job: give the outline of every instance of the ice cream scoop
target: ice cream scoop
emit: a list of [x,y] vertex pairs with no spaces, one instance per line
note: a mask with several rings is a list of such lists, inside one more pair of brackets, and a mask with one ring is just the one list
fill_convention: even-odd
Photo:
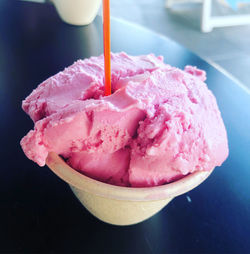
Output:
[[157,57],[152,54],[143,56],[130,56],[124,53],[111,54],[112,70],[112,94],[104,97],[104,75],[103,56],[78,61],[63,71],[51,77],[38,86],[23,102],[23,108],[30,116],[35,124],[34,128],[22,139],[21,144],[26,155],[41,166],[45,165],[46,159],[50,152],[54,152],[63,157],[66,162],[74,169],[97,180],[115,185],[131,187],[150,187],[172,182],[192,173],[202,171],[211,171],[215,167],[221,165],[228,155],[227,134],[215,98],[204,82],[206,78],[205,72],[189,65],[183,70],[165,64],[162,57]]

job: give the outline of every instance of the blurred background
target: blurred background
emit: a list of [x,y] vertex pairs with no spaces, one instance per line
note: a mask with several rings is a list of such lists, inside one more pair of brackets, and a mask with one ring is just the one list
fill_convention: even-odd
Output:
[[242,5],[235,9],[225,1],[215,0],[211,1],[211,16],[227,16],[232,15],[240,17],[245,15],[249,21],[249,25],[241,25],[215,28],[210,32],[205,33],[201,31],[202,7],[202,2],[172,0],[172,7],[166,8],[166,0],[111,0],[111,15],[123,19],[139,24],[168,37],[181,44],[192,51],[196,54],[235,79],[250,90],[250,1]]
[[[201,57],[245,88],[250,92],[250,80],[249,76],[250,68],[250,0],[118,0],[110,0],[111,14],[112,17],[128,21],[145,27],[169,38],[179,43]],[[45,2],[42,0],[34,0],[34,2]],[[101,7],[98,15],[102,15]]]

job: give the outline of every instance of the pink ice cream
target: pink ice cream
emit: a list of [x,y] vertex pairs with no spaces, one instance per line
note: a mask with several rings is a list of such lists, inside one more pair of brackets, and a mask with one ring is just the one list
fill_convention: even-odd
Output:
[[203,170],[208,171],[222,164],[228,155],[227,135],[215,98],[204,82],[206,78],[205,72],[191,66],[186,66],[184,71],[163,63],[163,57],[157,57],[152,54],[145,56],[129,56],[124,53],[112,54],[112,95],[104,97],[104,77],[103,56],[78,61],[69,67],[43,82],[23,101],[22,107],[30,116],[34,122],[35,126],[21,141],[22,148],[28,158],[44,167],[48,152],[53,151],[61,155],[70,166],[86,175],[98,180],[116,185],[140,187],[154,186],[174,181],[190,173]]

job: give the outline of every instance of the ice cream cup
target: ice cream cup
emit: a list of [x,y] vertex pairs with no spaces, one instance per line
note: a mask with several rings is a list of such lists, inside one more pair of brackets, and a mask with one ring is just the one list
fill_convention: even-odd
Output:
[[49,153],[46,162],[47,166],[58,176],[66,182],[67,182],[75,195],[87,210],[97,218],[105,222],[116,225],[129,225],[141,222],[149,218],[158,212],[170,202],[173,198],[193,189],[205,180],[210,175],[212,171],[206,171],[193,173],[188,175],[181,179],[171,183],[155,187],[138,188],[126,187],[121,187],[108,184],[92,179],[78,172],[65,163],[56,153]]
[[54,4],[59,15],[64,22],[74,25],[87,25],[91,23],[94,19],[96,16],[98,11],[101,4],[101,0],[73,0],[75,1],[67,0],[52,0],[50,1]]

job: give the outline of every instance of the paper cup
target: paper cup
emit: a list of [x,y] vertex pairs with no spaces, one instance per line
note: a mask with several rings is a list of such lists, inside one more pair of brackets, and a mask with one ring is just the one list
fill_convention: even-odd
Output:
[[101,4],[101,0],[73,0],[75,1],[69,0],[52,0],[50,1],[54,4],[59,15],[63,21],[69,24],[76,25],[87,25],[91,23],[94,19],[96,16],[98,11]]
[[88,211],[99,219],[105,222],[116,225],[129,225],[141,222],[149,218],[158,212],[170,202],[173,198],[193,189],[205,180],[210,175],[212,171],[197,172],[189,175],[175,182],[155,187],[138,188],[126,187],[121,187],[108,184],[94,180],[78,172],[69,166],[55,153],[50,153],[47,158],[46,164],[53,172],[70,185],[73,192]]

